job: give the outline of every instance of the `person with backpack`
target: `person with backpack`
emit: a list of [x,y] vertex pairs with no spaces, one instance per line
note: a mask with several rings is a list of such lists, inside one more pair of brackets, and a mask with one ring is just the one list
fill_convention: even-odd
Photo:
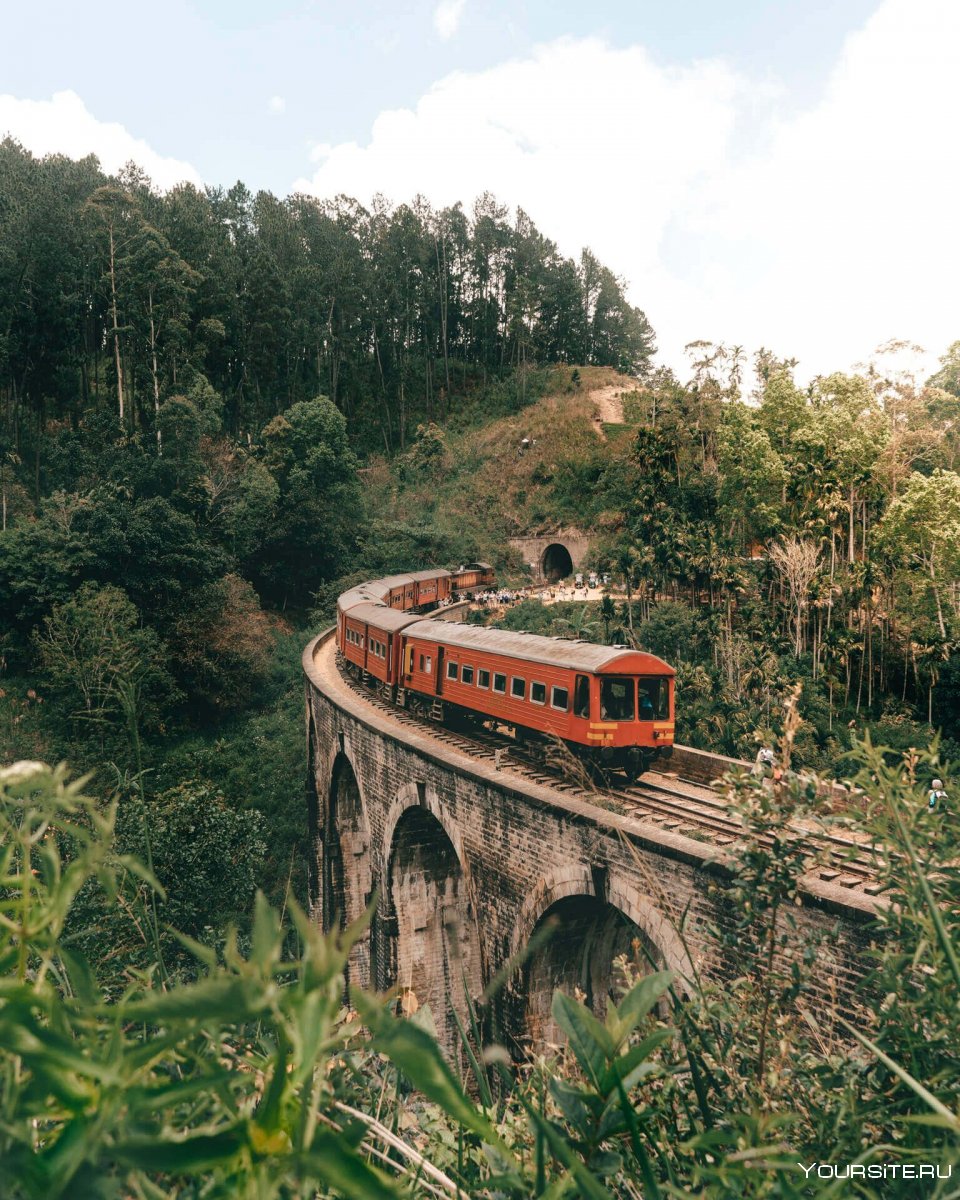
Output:
[[928,811],[933,812],[946,801],[947,795],[942,780],[936,778],[932,780],[930,791],[928,794]]

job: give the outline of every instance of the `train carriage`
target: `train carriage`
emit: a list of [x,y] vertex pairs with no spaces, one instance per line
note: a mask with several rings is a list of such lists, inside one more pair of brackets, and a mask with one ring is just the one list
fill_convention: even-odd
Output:
[[512,725],[521,736],[530,733],[544,738],[557,737],[593,760],[636,776],[656,758],[671,754],[674,731],[674,669],[661,659],[643,652],[461,624],[419,621],[404,629],[403,674],[400,682],[406,691]]
[[421,619],[418,614],[401,612],[391,609],[380,603],[364,602],[351,608],[345,619],[346,643],[342,647],[346,660],[384,685],[394,687],[399,679],[401,648],[401,631],[407,626]]
[[410,573],[385,577],[377,581],[377,585],[384,589],[383,603],[392,608],[400,610],[405,610],[414,606],[415,602],[415,579]]
[[414,572],[410,575],[414,582],[414,605],[421,610],[426,610],[434,608],[443,600],[449,599],[451,591],[451,572],[444,570],[431,570]]
[[387,577],[351,588],[338,598],[338,645],[352,673],[376,681],[381,690],[426,713],[461,712],[511,725],[520,739],[562,739],[575,753],[599,764],[621,769],[632,779],[656,759],[671,754],[674,737],[674,669],[655,656],[623,647],[611,647],[428,619],[412,609],[431,609],[454,590],[463,591],[492,584],[494,574],[488,564],[470,563],[453,573],[437,569]]
[[492,586],[495,580],[494,568],[490,564],[479,562],[473,562],[460,567],[453,575],[452,585],[456,591],[465,592]]

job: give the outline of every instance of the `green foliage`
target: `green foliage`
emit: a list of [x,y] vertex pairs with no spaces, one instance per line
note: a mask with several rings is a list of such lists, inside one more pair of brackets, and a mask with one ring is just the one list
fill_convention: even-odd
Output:
[[214,951],[194,947],[206,973],[196,983],[160,989],[145,974],[115,1003],[103,1004],[95,976],[61,941],[71,903],[88,876],[114,889],[118,868],[135,864],[111,857],[112,810],[101,813],[61,776],[34,764],[21,764],[0,774],[0,821],[3,825],[5,908],[19,919],[0,926],[0,962],[3,966],[0,1030],[4,1108],[8,1116],[0,1136],[0,1177],[5,1196],[16,1197],[107,1196],[125,1190],[142,1195],[194,1195],[199,1174],[221,1195],[270,1197],[289,1194],[291,1188],[326,1186],[385,1197],[396,1194],[385,1178],[356,1153],[356,1128],[317,1123],[322,1108],[334,1112],[336,1061],[357,1031],[343,1017],[340,1001],[345,952],[322,938],[295,906],[292,910],[304,952],[298,961],[284,961],[280,921],[262,900],[258,901],[248,959],[230,939],[220,963]]
[[62,696],[72,719],[139,727],[149,713],[156,722],[159,705],[168,700],[172,686],[159,640],[152,630],[139,628],[137,610],[120,587],[84,584],[75,598],[55,607],[35,636],[39,661],[51,690]]
[[166,896],[157,906],[162,923],[202,941],[245,919],[260,881],[262,860],[267,851],[266,824],[262,814],[253,809],[239,810],[227,804],[222,794],[209,785],[192,780],[143,800],[134,794],[126,798],[119,809],[116,827],[117,847],[124,853],[147,859],[144,832],[149,822],[153,871]]
[[[877,799],[866,819],[894,903],[880,913],[885,936],[875,942],[876,972],[864,996],[883,995],[882,1003],[861,1007],[855,1031],[813,998],[819,942],[807,943],[807,966],[789,978],[770,968],[770,945],[780,949],[810,845],[799,832],[816,784],[786,774],[774,785],[750,778],[729,781],[728,803],[746,822],[725,903],[742,912],[740,935],[731,942],[742,976],[724,984],[621,965],[624,981],[601,1017],[562,991],[553,996],[552,1015],[566,1042],[558,1061],[530,1063],[514,1077],[501,1065],[501,1094],[471,1101],[423,1027],[393,1017],[380,999],[354,993],[362,1024],[342,1005],[343,972],[355,928],[339,940],[321,935],[294,902],[288,905],[299,953],[276,913],[258,897],[246,953],[231,933],[220,950],[183,936],[196,979],[183,983],[148,968],[129,973],[123,987],[104,990],[103,963],[83,957],[83,940],[70,932],[86,888],[97,887],[108,898],[131,895],[126,877],[150,887],[151,874],[113,844],[117,807],[94,804],[60,772],[27,762],[0,772],[0,1102],[0,1190],[12,1199],[82,1195],[279,1197],[324,1194],[358,1197],[414,1195],[426,1184],[445,1195],[654,1197],[688,1193],[778,1199],[835,1193],[832,1183],[804,1179],[796,1162],[960,1161],[956,1114],[960,1020],[951,998],[960,982],[952,847],[943,834],[943,815],[926,813],[921,780],[933,770],[954,784],[936,752],[893,765],[868,745],[858,750],[862,782]],[[186,841],[184,823],[219,805],[207,790],[189,787],[170,794],[154,822],[155,854]],[[198,860],[199,889],[213,898],[216,877]],[[131,928],[147,918],[133,892]],[[170,914],[186,897],[158,894]],[[858,1195],[880,1198],[866,1180]],[[948,1180],[929,1192],[945,1198]]]

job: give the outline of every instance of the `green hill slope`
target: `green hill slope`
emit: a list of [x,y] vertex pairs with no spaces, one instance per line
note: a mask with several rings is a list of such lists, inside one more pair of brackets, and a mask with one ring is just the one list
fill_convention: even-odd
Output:
[[518,412],[462,428],[423,426],[413,447],[391,463],[376,459],[363,471],[370,512],[381,525],[417,531],[457,548],[464,557],[476,555],[503,565],[509,560],[505,550],[508,537],[551,531],[566,525],[602,530],[619,518],[602,510],[600,479],[623,459],[630,440],[623,422],[618,398],[636,389],[636,381],[605,367],[553,368],[544,395]]

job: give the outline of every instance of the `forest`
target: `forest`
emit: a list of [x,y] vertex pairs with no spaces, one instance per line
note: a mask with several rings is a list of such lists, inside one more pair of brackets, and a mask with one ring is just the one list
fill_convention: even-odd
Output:
[[[436,213],[421,198],[400,206],[180,187],[161,195],[134,165],[108,178],[93,159],[35,158],[9,139],[0,151],[0,761],[32,760],[0,773],[0,1061],[0,1179],[10,1196],[372,1195],[429,1194],[668,1196],[684,1185],[717,1195],[806,1196],[790,1155],[834,1144],[854,1158],[872,1138],[937,1150],[956,1135],[956,967],[955,886],[951,844],[916,804],[934,772],[949,780],[960,734],[960,342],[926,382],[897,372],[894,345],[860,372],[800,382],[792,359],[693,341],[685,378],[656,366],[654,330],[616,275],[585,250],[576,262],[490,196]],[[872,991],[858,1025],[874,1039],[856,1055],[838,1020],[819,1028],[787,1011],[808,980],[764,971],[781,911],[793,904],[806,849],[775,835],[796,817],[820,819],[810,778],[795,776],[772,796],[741,779],[728,798],[744,812],[745,846],[738,867],[745,944],[756,945],[756,967],[728,992],[708,985],[682,1003],[667,980],[625,962],[617,1007],[603,1026],[575,1001],[557,1000],[556,1020],[571,1036],[558,1061],[509,1066],[470,1029],[473,1078],[455,1081],[422,1024],[389,1021],[374,999],[357,997],[363,1022],[341,1005],[345,947],[307,921],[301,649],[346,584],[381,573],[490,557],[505,580],[523,578],[509,536],[570,523],[588,529],[623,598],[592,606],[519,607],[505,618],[521,628],[645,646],[677,665],[679,739],[749,758],[762,738],[795,766],[854,778],[884,802],[856,819],[898,849],[882,867],[896,906],[873,953]],[[623,422],[596,429],[588,395],[613,380],[623,391]],[[933,885],[916,864],[940,864]]]
[[347,196],[321,202],[302,194],[279,200],[265,191],[254,195],[242,184],[202,192],[186,184],[159,195],[133,163],[116,179],[106,179],[93,157],[77,162],[60,156],[38,160],[9,139],[0,144],[0,383],[8,448],[30,463],[34,503],[53,481],[45,473],[44,440],[55,426],[76,427],[92,407],[111,413],[121,434],[162,437],[160,407],[170,396],[193,394],[206,419],[240,442],[256,437],[269,421],[296,403],[323,394],[344,414],[356,447],[401,450],[418,420],[447,419],[455,393],[528,362],[596,363],[642,374],[654,352],[653,333],[643,313],[626,303],[623,282],[585,250],[577,263],[564,258],[521,210],[512,215],[487,193],[466,213],[461,205],[435,212],[423,198],[394,207],[381,198],[369,211]]

